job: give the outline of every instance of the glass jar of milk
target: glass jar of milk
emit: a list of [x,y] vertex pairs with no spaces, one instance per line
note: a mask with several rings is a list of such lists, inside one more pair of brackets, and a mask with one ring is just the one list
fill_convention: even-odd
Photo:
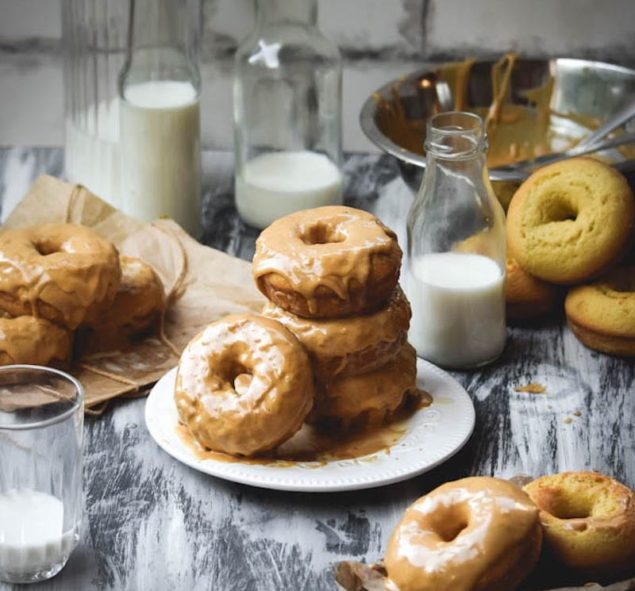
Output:
[[425,143],[427,157],[424,179],[408,218],[408,289],[413,315],[409,337],[419,356],[443,367],[464,368],[479,366],[493,361],[502,353],[506,339],[504,284],[505,272],[505,238],[504,213],[491,187],[485,162],[487,145],[483,122],[477,115],[461,112],[445,112],[432,117],[428,122]]
[[321,34],[317,26],[317,0],[258,0],[257,24],[255,29],[239,48],[235,57],[234,89],[235,177],[236,204],[239,214],[247,224],[262,228],[278,218],[297,210],[341,202],[341,59],[338,48]]
[[166,217],[173,219],[192,235],[198,236],[200,227],[200,75],[194,58],[195,34],[189,2],[181,0],[131,0],[131,14],[128,56],[119,79],[120,109],[120,135],[122,208],[125,213],[145,221]]

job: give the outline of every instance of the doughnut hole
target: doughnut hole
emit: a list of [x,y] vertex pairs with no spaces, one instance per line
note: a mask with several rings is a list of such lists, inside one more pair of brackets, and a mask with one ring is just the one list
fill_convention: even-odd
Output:
[[248,389],[253,378],[252,371],[240,362],[240,354],[231,350],[224,354],[215,368],[216,375],[221,384],[223,390],[233,392],[237,395],[244,395]]
[[64,251],[63,245],[58,244],[57,241],[47,240],[46,238],[42,238],[33,242],[33,247],[41,256],[45,256],[59,252]]
[[432,531],[444,542],[448,543],[454,541],[469,524],[469,512],[465,502],[460,504],[444,505],[439,505],[435,511],[430,513],[427,517],[427,524]]
[[339,229],[338,225],[334,225],[321,221],[317,221],[316,223],[306,226],[300,228],[299,236],[303,243],[307,245],[314,245],[334,243],[339,243],[344,241],[346,237]]
[[577,219],[579,211],[578,207],[563,195],[555,192],[544,202],[543,219],[543,223],[554,223],[569,221],[574,221]]

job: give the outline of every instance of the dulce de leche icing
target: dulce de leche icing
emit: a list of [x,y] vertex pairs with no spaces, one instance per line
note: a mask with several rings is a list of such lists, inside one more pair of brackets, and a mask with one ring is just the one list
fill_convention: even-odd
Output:
[[413,347],[406,343],[399,351],[397,356],[384,366],[364,374],[337,378],[319,386],[313,418],[318,419],[336,419],[346,426],[355,425],[360,421],[365,425],[380,424],[401,406],[407,393],[415,391],[416,385],[416,353]]
[[384,281],[388,282],[388,296],[396,284],[401,256],[395,233],[384,225],[370,213],[344,206],[328,206],[296,212],[276,221],[263,231],[256,242],[256,251],[253,260],[253,275],[260,290],[266,293],[262,281],[276,281],[276,287],[298,293],[307,300],[310,312],[316,308],[315,299],[325,289],[335,294],[342,301],[349,300],[352,292],[372,289]]
[[251,455],[271,449],[292,436],[301,426],[313,403],[313,376],[307,354],[292,333],[276,321],[253,315],[231,315],[209,325],[187,345],[181,357],[176,378],[175,399],[179,416],[195,438],[204,448],[236,455]]
[[0,318],[0,365],[17,364],[25,364],[46,365],[53,361],[64,362],[69,359],[71,348],[71,337],[69,332],[44,319],[35,318],[30,316],[23,316],[16,318]]
[[163,284],[152,267],[136,257],[120,256],[120,264],[122,273],[121,280],[113,302],[108,309],[108,314],[102,314],[91,324],[97,328],[108,330],[122,330],[127,333],[134,333],[144,330],[155,318],[164,306],[165,296]]
[[[537,508],[525,493],[511,482],[489,477],[472,477],[444,484],[411,505],[391,536],[385,560],[388,575],[401,591],[465,591],[495,589],[503,591],[514,589],[533,566],[540,552],[541,534]],[[505,572],[497,572],[502,565],[506,566]],[[511,556],[517,564],[509,562]]]
[[378,368],[394,358],[406,339],[411,313],[410,306],[401,288],[397,287],[384,307],[371,314],[332,319],[308,319],[297,316],[271,303],[265,304],[262,314],[281,322],[297,337],[307,350],[312,361],[314,370],[318,379],[324,380],[338,376],[358,374]]
[[112,244],[87,227],[69,224],[47,224],[41,226],[10,230],[0,234],[0,306],[13,316],[26,315],[41,316],[72,329],[82,322],[91,308],[113,298],[120,280],[120,271],[117,251]]

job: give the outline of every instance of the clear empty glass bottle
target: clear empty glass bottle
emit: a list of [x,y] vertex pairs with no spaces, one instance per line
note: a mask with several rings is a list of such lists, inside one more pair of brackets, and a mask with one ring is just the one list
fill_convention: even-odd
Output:
[[173,218],[195,237],[200,231],[200,77],[194,54],[196,36],[189,0],[131,0],[130,36],[128,46],[128,56],[119,80],[120,107],[120,149],[122,161],[122,209],[128,214],[147,221],[162,217]]
[[248,224],[263,228],[279,217],[300,209],[341,202],[341,59],[337,47],[321,34],[317,26],[317,0],[258,0],[257,27],[238,49],[235,58],[234,89],[234,112],[236,204],[240,215]]
[[427,155],[425,175],[419,192],[408,216],[408,243],[409,265],[408,288],[413,315],[409,337],[419,356],[444,367],[465,368],[486,364],[497,358],[504,348],[506,337],[504,286],[505,270],[505,238],[504,213],[491,187],[485,162],[487,143],[482,120],[477,115],[461,112],[446,112],[432,117],[428,123],[425,147]]

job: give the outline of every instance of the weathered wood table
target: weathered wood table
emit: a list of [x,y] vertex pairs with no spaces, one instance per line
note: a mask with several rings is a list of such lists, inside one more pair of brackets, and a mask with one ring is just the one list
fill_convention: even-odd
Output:
[[[36,589],[73,591],[110,590],[318,591],[335,588],[331,569],[339,559],[375,560],[381,556],[390,532],[407,504],[442,482],[470,475],[536,475],[564,470],[593,469],[604,472],[635,488],[635,364],[586,350],[563,324],[530,329],[510,328],[507,348],[498,363],[478,371],[453,373],[473,397],[477,415],[475,432],[466,447],[450,461],[421,477],[383,488],[340,494],[302,494],[275,492],[234,484],[209,477],[176,462],[155,444],[144,427],[144,399],[115,402],[102,418],[87,418],[84,467],[86,506],[81,543],[60,575]],[[401,245],[405,245],[405,218],[412,198],[390,157],[374,155],[351,155],[346,159],[347,203],[373,211],[399,233]],[[257,232],[242,225],[233,203],[231,155],[208,152],[205,156],[204,240],[208,245],[250,260]],[[62,175],[63,155],[61,149],[30,149],[0,148],[0,192],[3,218],[40,172]],[[543,395],[515,392],[515,388],[535,381],[547,387]]]

